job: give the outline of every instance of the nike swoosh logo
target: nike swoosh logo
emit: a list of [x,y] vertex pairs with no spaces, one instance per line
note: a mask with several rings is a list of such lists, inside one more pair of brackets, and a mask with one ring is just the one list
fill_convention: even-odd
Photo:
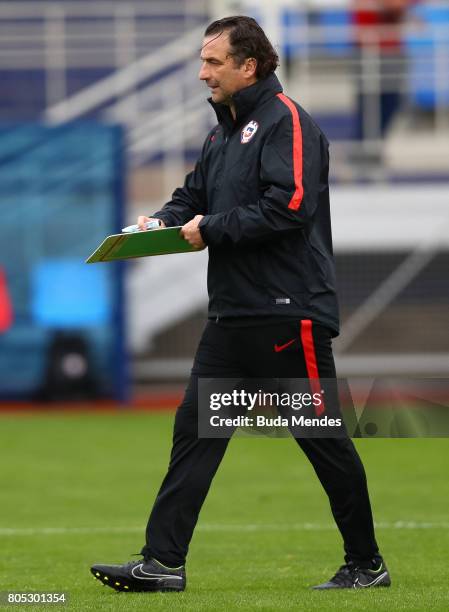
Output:
[[284,344],[279,346],[280,345],[275,344],[274,347],[275,352],[281,352],[296,341],[296,338],[295,338]]
[[182,580],[182,576],[163,574],[153,574],[145,572],[142,568],[143,564],[134,567],[131,571],[132,576],[137,579],[148,580],[158,580],[168,578],[173,579],[177,579]]
[[357,578],[355,582],[355,584],[357,584],[361,587],[368,587],[373,586],[382,580],[387,574],[386,570],[384,573],[377,577],[372,581],[368,583],[365,584],[360,582],[361,581]]

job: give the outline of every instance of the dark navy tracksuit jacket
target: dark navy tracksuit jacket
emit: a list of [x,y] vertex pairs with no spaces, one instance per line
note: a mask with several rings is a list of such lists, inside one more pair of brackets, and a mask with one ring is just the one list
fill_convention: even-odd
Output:
[[153,216],[163,220],[167,226],[183,225],[197,214],[206,215],[200,224],[201,235],[209,250],[208,285],[210,318],[252,317],[286,317],[312,320],[329,328],[334,336],[338,334],[339,326],[332,245],[328,181],[328,142],[321,131],[305,111],[282,93],[282,88],[276,76],[272,75],[235,94],[236,122],[232,117],[229,107],[211,102],[219,122],[208,134],[199,159],[194,169],[186,178],[184,186],[174,192],[171,201]]

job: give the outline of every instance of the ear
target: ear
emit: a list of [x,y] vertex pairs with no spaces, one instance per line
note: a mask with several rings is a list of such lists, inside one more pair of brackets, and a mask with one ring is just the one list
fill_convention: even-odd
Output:
[[246,78],[250,79],[256,76],[257,64],[257,60],[254,58],[247,58],[245,61],[245,68],[244,73]]

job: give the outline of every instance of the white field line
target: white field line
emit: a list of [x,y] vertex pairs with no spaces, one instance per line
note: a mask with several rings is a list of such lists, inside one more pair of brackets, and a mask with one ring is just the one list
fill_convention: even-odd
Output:
[[[215,532],[278,532],[301,531],[331,531],[336,530],[336,525],[328,523],[260,524],[206,524],[199,524],[196,531]],[[144,526],[138,527],[54,527],[32,528],[0,528],[0,536],[64,535],[112,534],[144,533]],[[396,530],[449,529],[449,522],[440,521],[434,522],[396,521],[394,522],[379,522],[374,524],[377,529]]]

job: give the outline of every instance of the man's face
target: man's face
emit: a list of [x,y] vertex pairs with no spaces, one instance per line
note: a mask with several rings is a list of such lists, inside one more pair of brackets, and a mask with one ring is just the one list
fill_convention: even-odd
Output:
[[212,100],[217,103],[231,104],[232,95],[238,91],[254,83],[257,79],[255,75],[256,67],[256,62],[252,59],[248,59],[240,66],[236,65],[234,57],[231,54],[228,31],[221,34],[208,36],[204,39],[200,57],[202,64],[199,74],[199,78],[204,81],[210,89]]

